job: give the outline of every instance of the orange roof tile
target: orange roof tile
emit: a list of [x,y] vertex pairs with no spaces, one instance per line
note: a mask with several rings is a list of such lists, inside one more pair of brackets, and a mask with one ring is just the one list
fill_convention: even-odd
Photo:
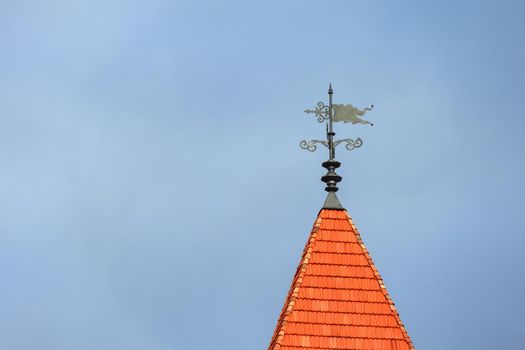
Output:
[[410,350],[414,347],[387,292],[383,282],[355,226],[345,210],[322,209],[313,227],[270,344],[268,350],[339,350],[362,349],[385,350]]

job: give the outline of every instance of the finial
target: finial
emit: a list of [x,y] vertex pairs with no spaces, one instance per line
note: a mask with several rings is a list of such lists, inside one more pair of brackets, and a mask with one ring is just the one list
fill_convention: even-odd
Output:
[[325,191],[330,192],[337,192],[338,190],[337,184],[342,180],[342,177],[335,172],[335,169],[339,168],[341,164],[339,161],[333,160],[329,160],[322,163],[322,166],[327,169],[327,173],[320,180],[326,183]]

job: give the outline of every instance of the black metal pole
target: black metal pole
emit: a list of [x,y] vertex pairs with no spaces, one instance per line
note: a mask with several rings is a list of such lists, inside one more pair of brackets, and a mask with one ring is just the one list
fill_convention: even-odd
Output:
[[332,98],[333,92],[332,87],[330,82],[328,93],[329,95],[329,117],[328,124],[329,126],[328,135],[329,156],[329,160],[331,160],[335,159],[335,149],[333,140],[335,135],[333,131],[333,113]]

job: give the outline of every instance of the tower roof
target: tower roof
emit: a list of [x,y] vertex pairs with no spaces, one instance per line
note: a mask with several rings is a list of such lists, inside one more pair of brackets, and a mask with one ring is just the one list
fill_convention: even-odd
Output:
[[309,237],[271,341],[268,350],[330,350],[370,349],[379,350],[386,349],[409,350],[414,348],[380,276],[357,230],[345,209],[329,208],[324,207],[320,212]]

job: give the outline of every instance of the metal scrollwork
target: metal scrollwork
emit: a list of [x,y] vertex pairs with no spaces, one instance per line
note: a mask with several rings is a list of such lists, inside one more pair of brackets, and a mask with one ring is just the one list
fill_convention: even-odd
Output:
[[316,144],[321,144],[325,146],[326,147],[328,147],[328,143],[326,141],[318,140],[312,140],[308,141],[306,140],[302,140],[300,143],[300,147],[311,152],[314,152],[317,148]]
[[323,102],[319,101],[317,104],[317,107],[313,110],[307,109],[303,111],[306,113],[314,113],[317,118],[317,121],[320,123],[324,122],[324,121],[329,119],[329,106],[326,106]]
[[336,147],[343,142],[346,143],[345,148],[349,151],[353,150],[353,149],[361,147],[363,143],[362,139],[358,138],[356,140],[350,139],[344,139],[338,140],[334,142],[334,147]]

